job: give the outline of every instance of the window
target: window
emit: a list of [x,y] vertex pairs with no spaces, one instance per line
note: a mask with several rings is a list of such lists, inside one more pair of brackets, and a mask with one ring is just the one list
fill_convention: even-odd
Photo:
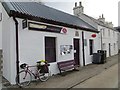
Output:
[[90,55],[94,54],[93,53],[93,40],[89,40],[89,44],[90,50]]
[[54,37],[45,37],[45,60],[49,61],[48,62],[48,63],[55,62],[56,62],[56,38]]

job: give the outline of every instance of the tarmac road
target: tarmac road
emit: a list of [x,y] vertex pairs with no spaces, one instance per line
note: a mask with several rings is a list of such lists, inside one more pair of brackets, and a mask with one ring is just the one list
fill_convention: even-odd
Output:
[[101,73],[97,75],[96,76],[89,79],[75,86],[74,88],[118,88],[118,64],[115,64],[115,65],[111,67],[108,69],[107,69]]

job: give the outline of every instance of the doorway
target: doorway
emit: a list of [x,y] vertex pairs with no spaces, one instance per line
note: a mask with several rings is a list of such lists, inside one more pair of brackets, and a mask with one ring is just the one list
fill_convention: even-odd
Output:
[[80,49],[79,44],[80,46],[79,41],[81,40],[77,39],[74,39],[74,58],[76,65],[80,65],[80,56],[79,58],[80,53]]
[[109,56],[111,56],[111,44],[109,42]]

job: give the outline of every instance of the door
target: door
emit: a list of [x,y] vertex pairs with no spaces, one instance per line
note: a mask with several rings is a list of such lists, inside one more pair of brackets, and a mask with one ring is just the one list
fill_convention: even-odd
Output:
[[109,56],[111,56],[111,44],[109,42]]
[[48,62],[48,63],[55,62],[56,62],[56,38],[54,37],[45,37],[45,60],[49,61]]
[[80,46],[79,42],[79,39],[74,39],[74,58],[76,65],[80,65],[79,59],[80,61],[79,54],[80,56],[79,49],[80,51],[79,44]]

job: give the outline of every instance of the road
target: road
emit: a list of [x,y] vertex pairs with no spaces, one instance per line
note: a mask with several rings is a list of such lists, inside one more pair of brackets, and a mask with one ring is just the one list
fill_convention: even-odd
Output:
[[118,88],[118,64],[115,65],[107,69],[101,73],[83,82],[75,86],[74,88]]

